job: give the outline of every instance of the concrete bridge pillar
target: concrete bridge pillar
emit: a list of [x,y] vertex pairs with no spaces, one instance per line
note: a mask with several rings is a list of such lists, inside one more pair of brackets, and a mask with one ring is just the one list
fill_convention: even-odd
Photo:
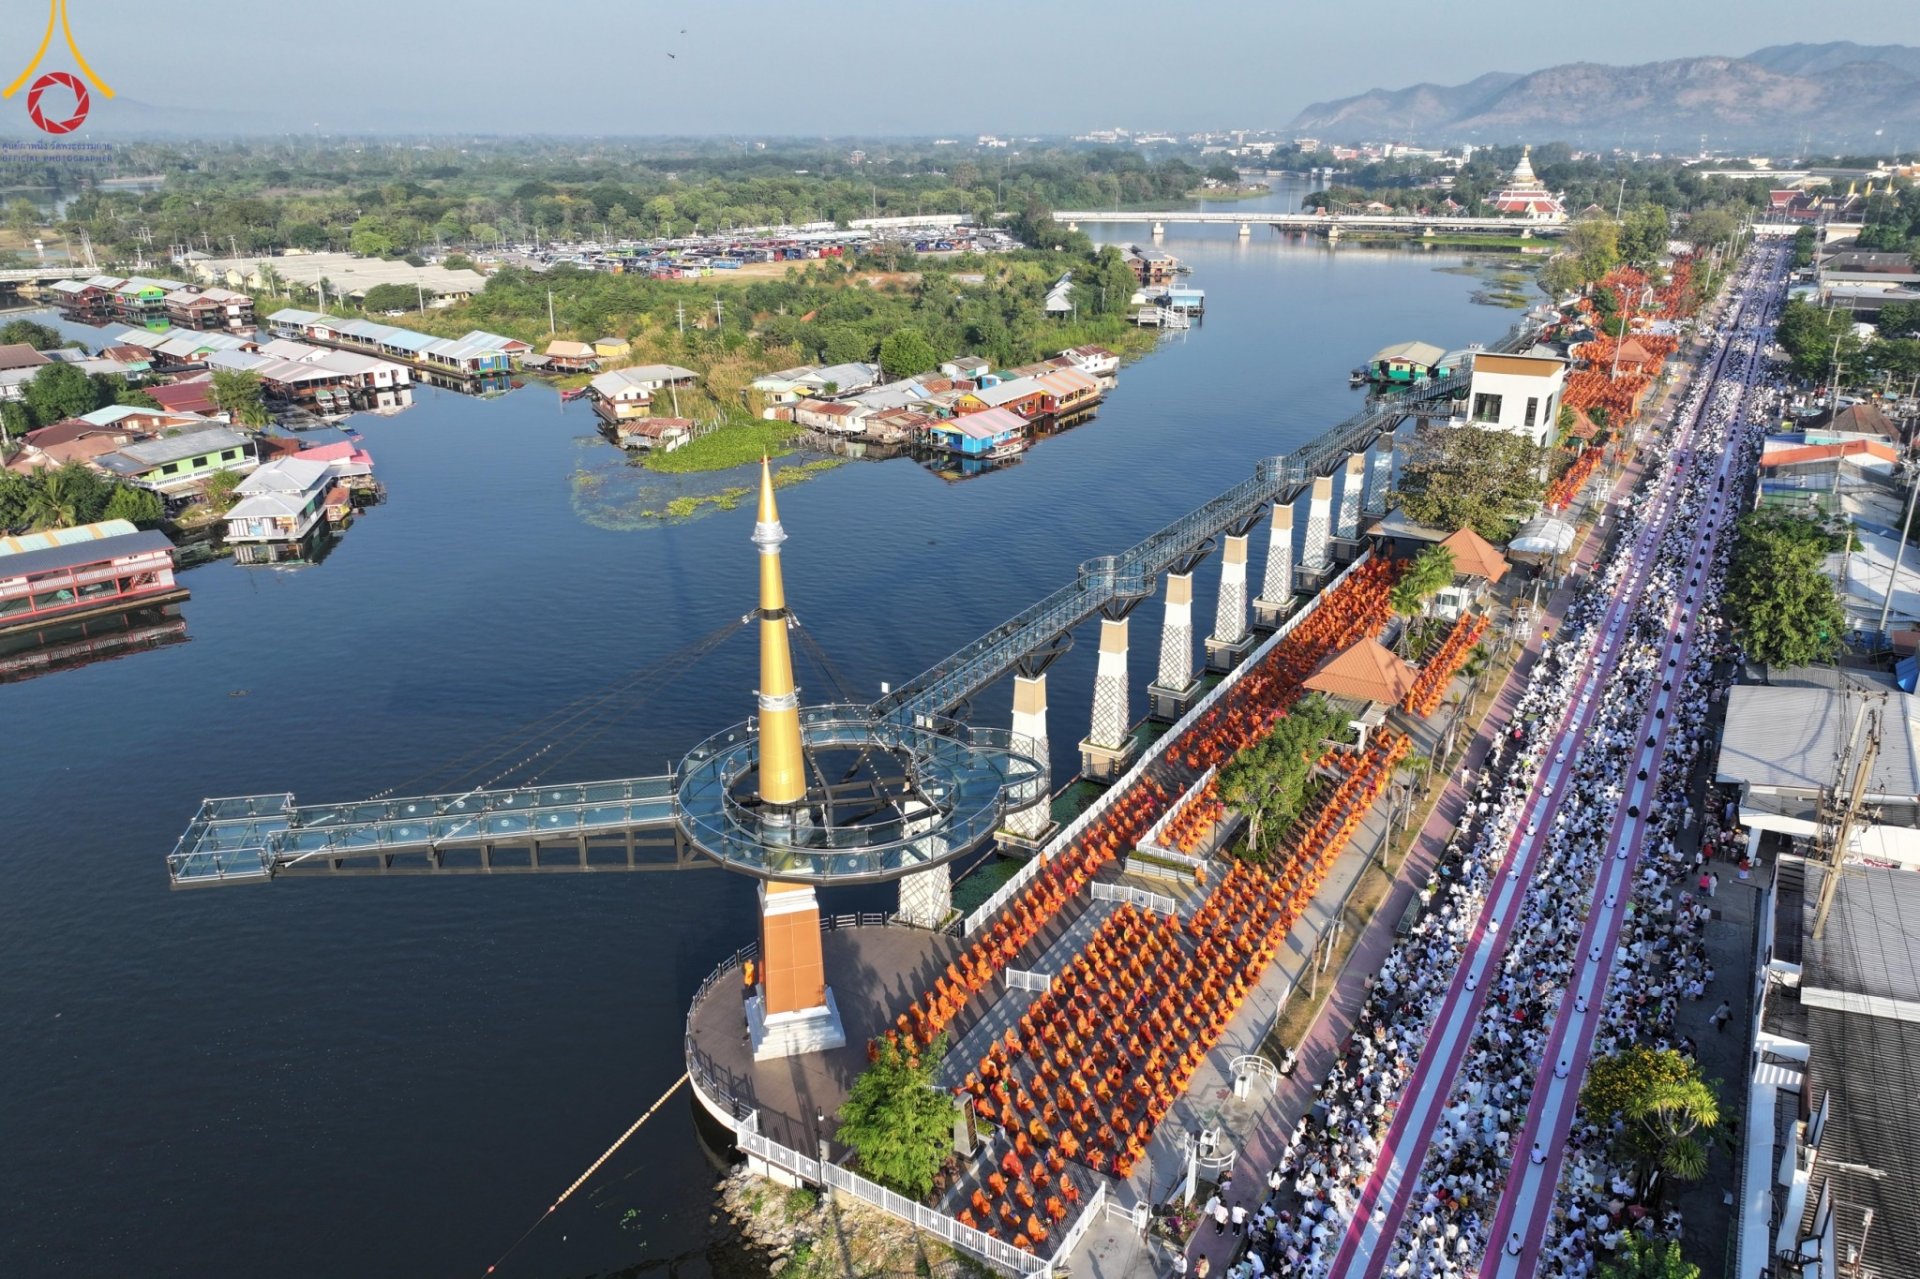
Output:
[[1238,229],[1238,235],[1242,238],[1248,238],[1251,234],[1251,227],[1249,222],[1240,222]]
[[1362,492],[1362,514],[1368,517],[1380,517],[1386,514],[1391,486],[1394,451],[1393,436],[1383,435],[1373,442],[1366,453],[1366,472]]
[[1248,627],[1247,606],[1247,574],[1248,540],[1246,534],[1230,534],[1224,541],[1221,580],[1217,604],[1215,633],[1206,640],[1207,662],[1209,669],[1222,672],[1231,670],[1252,647],[1253,637]]
[[1151,234],[1156,237],[1164,236],[1165,231],[1165,227],[1163,223],[1155,221],[1151,229]]
[[1315,477],[1312,484],[1301,562],[1303,570],[1316,577],[1324,574],[1330,566],[1329,545],[1331,529],[1333,482],[1330,477]]
[[1166,580],[1166,606],[1157,678],[1148,686],[1148,714],[1150,718],[1166,722],[1176,722],[1191,706],[1199,693],[1199,683],[1194,673],[1192,611],[1192,573],[1168,573]]
[[1271,513],[1269,549],[1261,592],[1253,601],[1254,627],[1264,631],[1275,631],[1292,609],[1294,544],[1293,539],[1294,512],[1291,503],[1275,502]]
[[945,921],[952,910],[952,882],[949,868],[945,863],[902,876],[898,882],[898,917],[914,926],[937,930]]
[[1332,223],[1327,226],[1325,234],[1327,239],[1331,242],[1337,242],[1341,234],[1339,225],[1336,223]]
[[[1034,675],[1015,674],[1011,730],[1015,737],[1031,742],[1034,757],[1045,766],[1050,760],[1048,736],[1046,675],[1044,671]],[[1053,827],[1049,803],[1044,802],[1008,815],[1007,830],[1036,846]]]
[[1361,491],[1365,474],[1366,460],[1363,454],[1347,454],[1343,468],[1334,534],[1337,538],[1349,540],[1358,539],[1362,500]]
[[1129,764],[1135,749],[1129,734],[1128,660],[1129,640],[1128,618],[1102,618],[1101,631],[1089,735],[1080,743],[1083,776],[1096,781],[1109,781],[1119,776]]
[[1067,229],[1071,232],[1077,232],[1079,228],[1076,221],[1070,220],[1067,224]]

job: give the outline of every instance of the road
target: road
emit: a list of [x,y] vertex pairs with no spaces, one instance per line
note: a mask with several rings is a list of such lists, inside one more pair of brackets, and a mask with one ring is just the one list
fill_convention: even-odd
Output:
[[[1579,1092],[1605,1010],[1605,995],[1630,903],[1633,879],[1656,818],[1655,798],[1682,673],[1689,668],[1703,610],[1695,606],[1701,575],[1696,573],[1667,623],[1677,626],[1667,652],[1674,687],[1657,690],[1639,726],[1632,781],[1605,846],[1622,852],[1601,864],[1568,990],[1575,998],[1563,1002],[1531,1095],[1528,1114],[1515,1150],[1541,1153],[1537,1163],[1531,1157],[1507,1178],[1489,1236],[1502,1243],[1482,1260],[1481,1279],[1516,1277],[1533,1273],[1550,1220],[1567,1137],[1577,1111]],[[1731,393],[1727,436],[1714,463],[1716,484],[1705,518],[1696,526],[1689,553],[1693,563],[1704,564],[1738,512],[1728,494],[1739,490],[1735,468],[1744,401],[1760,377],[1780,295],[1782,250],[1755,250],[1775,257],[1764,263],[1759,286],[1748,298],[1725,353],[1734,367],[1721,380]],[[1717,387],[1701,399],[1704,414],[1720,392]]]
[[[1457,1077],[1539,866],[1577,758],[1601,710],[1601,696],[1625,646],[1614,642],[1640,607],[1685,480],[1685,464],[1663,468],[1634,542],[1622,551],[1630,557],[1575,681],[1578,692],[1563,713],[1552,756],[1534,779],[1508,842],[1505,863],[1491,887],[1374,1166],[1364,1185],[1330,1270],[1338,1276],[1377,1276],[1385,1270],[1395,1237],[1411,1203],[1413,1186]],[[1535,1103],[1543,1109],[1515,1149],[1526,1151],[1541,1128],[1564,1134],[1592,1038],[1592,1021],[1562,1016],[1541,1069],[1550,1075],[1569,1051],[1581,1054],[1555,1089],[1535,1088]],[[1614,899],[1589,921],[1576,990],[1591,992],[1596,1009],[1627,895],[1619,886],[1634,863],[1609,860],[1594,887],[1595,900]],[[1558,1157],[1509,1182],[1516,1206],[1503,1204],[1499,1220],[1544,1218],[1558,1166]],[[1729,340],[1712,354],[1706,387],[1693,411],[1676,425],[1671,447],[1678,460],[1691,450],[1737,343]],[[1771,283],[1778,274],[1755,265],[1736,314],[1773,295]],[[1648,781],[1621,797],[1617,825],[1629,811],[1646,807]],[[1712,538],[1719,516],[1694,528],[1696,546]],[[1676,645],[1690,646],[1695,616],[1690,612]],[[1655,745],[1640,750],[1657,761],[1662,737],[1655,735]],[[1522,1187],[1533,1187],[1523,1214],[1518,1207]],[[1608,946],[1595,947],[1596,934],[1607,927]],[[1547,1093],[1562,1099],[1549,1114]],[[1649,705],[1649,720],[1662,707]],[[1751,377],[1751,361],[1740,372]]]

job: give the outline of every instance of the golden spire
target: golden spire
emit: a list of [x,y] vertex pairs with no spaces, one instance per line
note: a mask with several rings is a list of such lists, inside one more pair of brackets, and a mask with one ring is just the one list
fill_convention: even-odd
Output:
[[788,806],[800,803],[806,794],[796,687],[794,683],[784,590],[780,566],[780,545],[786,537],[777,512],[769,461],[763,456],[758,513],[752,539],[760,553],[759,595],[760,665],[758,700],[760,799],[767,805]]

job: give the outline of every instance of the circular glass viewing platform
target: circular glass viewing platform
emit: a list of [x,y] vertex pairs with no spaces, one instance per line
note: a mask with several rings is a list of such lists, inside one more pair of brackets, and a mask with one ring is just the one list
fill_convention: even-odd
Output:
[[[810,783],[805,806],[791,814],[762,811],[747,782],[758,768],[758,732],[750,721],[711,736],[687,754],[676,773],[675,813],[684,835],[698,851],[729,868],[765,878],[825,885],[888,880],[935,866],[977,847],[1000,829],[1006,815],[1047,800],[1047,770],[1033,743],[1004,730],[975,728],[944,717],[923,717],[910,725],[877,717],[865,705],[831,704],[800,709],[800,727]],[[848,809],[865,810],[848,820]]]

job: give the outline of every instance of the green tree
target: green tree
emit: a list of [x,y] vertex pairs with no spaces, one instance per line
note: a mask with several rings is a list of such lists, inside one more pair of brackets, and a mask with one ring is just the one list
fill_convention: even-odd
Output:
[[370,313],[379,314],[391,310],[411,311],[419,308],[419,290],[412,286],[392,283],[384,283],[369,288],[363,298],[363,308]]
[[349,236],[349,251],[362,256],[380,256],[390,254],[399,246],[390,226],[382,218],[367,214],[354,223]]
[[1726,579],[1725,608],[1747,655],[1769,665],[1800,666],[1829,658],[1838,650],[1847,622],[1833,582],[1824,571],[1824,557],[1834,549],[1834,536],[1817,523],[1772,508],[1744,515],[1736,525],[1736,542]]
[[1515,433],[1471,427],[1456,429],[1434,425],[1416,435],[1402,474],[1402,487],[1393,497],[1410,519],[1446,531],[1468,526],[1495,544],[1505,544],[1520,521],[1534,514],[1545,490],[1540,476],[1541,452],[1528,438]]
[[1206,168],[1204,176],[1209,179],[1227,185],[1237,185],[1239,181],[1238,171],[1230,164],[1223,162],[1217,162]]
[[44,426],[63,419],[83,415],[101,406],[97,388],[85,372],[73,364],[57,362],[42,366],[25,386],[24,397],[25,403],[37,426]]
[[0,326],[0,344],[24,344],[43,351],[57,348],[63,345],[63,339],[57,331],[49,326],[25,319],[15,319]]
[[1586,281],[1576,257],[1569,253],[1557,253],[1541,268],[1536,277],[1537,286],[1551,298],[1557,300],[1579,290]]
[[1323,752],[1325,741],[1340,731],[1342,720],[1322,697],[1309,694],[1294,705],[1263,738],[1236,754],[1218,773],[1218,795],[1248,821],[1244,855],[1251,861],[1263,863],[1295,817],[1306,807],[1313,795],[1312,769]]
[[1454,583],[1455,563],[1452,552],[1443,546],[1435,544],[1425,547],[1413,556],[1390,591],[1389,602],[1394,612],[1401,617],[1411,619],[1424,613],[1432,596]]
[[1678,1242],[1670,1239],[1648,1240],[1635,1231],[1629,1230],[1623,1233],[1619,1247],[1612,1257],[1600,1258],[1596,1272],[1597,1279],[1700,1279],[1701,1272],[1698,1266],[1685,1260]]
[[1576,220],[1569,227],[1566,239],[1583,282],[1597,281],[1620,262],[1620,224],[1597,216]]
[[931,1192],[935,1176],[952,1148],[955,1112],[952,1096],[936,1086],[935,1071],[946,1050],[946,1036],[940,1036],[919,1052],[893,1038],[877,1041],[877,1057],[854,1082],[839,1112],[839,1138],[855,1151],[861,1173],[914,1200],[924,1200]]
[[1792,299],[1785,304],[1776,331],[1776,339],[1789,357],[1794,375],[1811,381],[1824,381],[1838,364],[1841,370],[1859,367],[1861,350],[1850,313],[1842,310],[1827,310],[1801,299]]
[[28,236],[41,225],[41,216],[37,208],[29,201],[23,198],[16,198],[7,204],[5,216],[8,228],[23,237]]
[[1731,241],[1738,227],[1734,216],[1721,208],[1707,208],[1689,215],[1684,230],[1686,239],[1695,246],[1696,251],[1703,251],[1712,245]]
[[65,528],[98,521],[107,505],[113,485],[97,472],[76,461],[57,468],[40,470],[33,478],[38,482],[27,497],[24,522],[33,529]]
[[821,357],[830,364],[868,361],[874,352],[874,344],[865,334],[850,325],[835,325],[823,330],[821,335],[822,341]]
[[1076,292],[1085,294],[1094,313],[1104,315],[1121,315],[1125,313],[1134,294],[1139,288],[1138,278],[1117,247],[1110,245],[1101,248],[1090,277]]
[[255,428],[264,427],[272,422],[272,415],[265,405],[263,388],[259,376],[250,370],[215,369],[212,376],[210,397],[218,408],[228,414],[234,425]]
[[[1895,338],[1920,337],[1920,302],[1896,303],[1884,305],[1876,318],[1876,331],[1881,339]],[[14,340],[5,337],[6,330],[0,330],[0,341]]]
[[905,327],[894,331],[883,340],[880,346],[879,357],[882,368],[887,377],[894,379],[910,377],[933,369],[939,363],[937,354],[925,334],[917,328]]
[[234,471],[222,470],[214,473],[203,482],[201,489],[204,499],[215,513],[224,514],[236,501],[235,490],[245,477]]
[[1805,268],[1812,264],[1817,238],[1816,230],[1810,226],[1803,226],[1796,231],[1793,242],[1791,266],[1795,269]]
[[102,519],[125,519],[145,529],[162,523],[165,514],[163,501],[156,492],[131,485],[117,485],[102,512]]
[[1643,270],[1653,267],[1664,255],[1669,235],[1668,212],[1660,206],[1648,203],[1636,206],[1626,211],[1620,225],[1618,245],[1619,251],[1626,262]]
[[1697,1063],[1674,1050],[1635,1046],[1591,1063],[1580,1101],[1589,1118],[1606,1126],[1618,1120],[1613,1139],[1614,1155],[1634,1167],[1640,1195],[1646,1198],[1667,1181],[1697,1181],[1706,1175],[1708,1151],[1698,1134],[1719,1124],[1718,1102],[1713,1086],[1699,1076]]

